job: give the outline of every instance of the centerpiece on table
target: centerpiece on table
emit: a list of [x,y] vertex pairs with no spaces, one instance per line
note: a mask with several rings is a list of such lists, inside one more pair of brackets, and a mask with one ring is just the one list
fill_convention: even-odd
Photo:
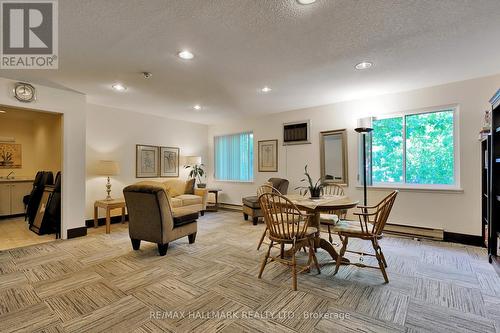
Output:
[[322,181],[320,177],[314,184],[311,177],[308,172],[307,168],[307,164],[305,167],[305,173],[306,178],[300,180],[302,182],[307,184],[307,186],[301,186],[294,188],[300,190],[301,195],[307,195],[307,193],[310,193],[310,198],[313,199],[318,199],[322,197],[324,184],[323,186]]

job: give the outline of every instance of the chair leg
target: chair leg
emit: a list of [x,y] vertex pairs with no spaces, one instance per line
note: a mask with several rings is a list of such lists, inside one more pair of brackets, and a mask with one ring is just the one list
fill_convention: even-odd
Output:
[[379,264],[380,269],[382,272],[383,278],[384,276],[385,283],[389,283],[389,281],[385,268],[382,258],[380,254],[377,249],[377,245],[378,246],[375,239],[372,239],[372,244],[375,252],[376,258]]
[[297,291],[297,278],[296,259],[296,254],[295,256],[296,249],[294,248],[292,248],[292,259],[291,263],[292,271],[292,289],[295,291]]
[[158,249],[160,256],[162,256],[166,255],[168,248],[168,243],[164,244],[158,243]]
[[141,240],[137,239],[131,239],[132,246],[134,250],[139,250],[140,248]]
[[253,225],[257,225],[258,223],[258,217],[253,217],[252,220]]
[[195,231],[195,233],[188,235],[189,244],[191,244],[195,243],[196,235],[197,234]]
[[261,237],[258,245],[257,250],[259,250],[264,240],[267,233],[268,227],[267,229],[267,225]]
[[280,258],[283,259],[284,259],[285,245],[286,244],[282,243],[280,245]]
[[245,220],[247,221],[249,216],[247,215],[249,214],[243,213],[244,219]]
[[340,267],[341,262],[344,255],[346,251],[348,242],[348,237],[346,236],[342,238],[342,247],[337,257],[336,263],[336,267],[334,273],[335,274],[337,274]]
[[268,250],[261,265],[261,266],[258,277],[260,279],[262,276],[262,274],[267,263],[268,257],[269,259],[271,249],[273,245],[273,241],[271,240]]
[[314,247],[314,239],[309,239],[309,253],[313,260],[316,268],[317,268],[318,272],[318,274],[321,274],[321,272],[319,264],[317,260],[317,258],[313,249]]
[[378,241],[376,241],[376,244],[380,254],[382,261],[384,264],[385,268],[389,267],[388,266],[384,255],[381,248],[378,243]]
[[327,228],[328,226],[329,239],[330,243],[334,244],[333,243],[333,240],[331,232],[331,227],[328,223]]

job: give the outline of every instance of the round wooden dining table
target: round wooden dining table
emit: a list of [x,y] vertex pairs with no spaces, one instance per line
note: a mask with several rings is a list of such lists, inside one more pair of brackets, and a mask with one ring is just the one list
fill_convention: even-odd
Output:
[[353,200],[346,196],[331,195],[322,197],[318,199],[313,199],[297,194],[293,194],[285,196],[300,209],[314,215],[310,222],[310,226],[317,229],[315,240],[315,248],[320,248],[328,252],[335,261],[338,255],[334,247],[328,240],[321,238],[320,229],[320,214],[323,213],[335,210],[349,209],[354,208],[359,204],[359,201]]

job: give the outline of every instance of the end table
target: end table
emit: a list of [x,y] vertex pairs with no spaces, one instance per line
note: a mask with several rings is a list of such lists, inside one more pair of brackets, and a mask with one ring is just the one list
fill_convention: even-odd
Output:
[[207,189],[208,193],[213,193],[215,197],[215,203],[214,203],[209,206],[207,202],[207,211],[214,211],[214,212],[218,211],[219,206],[218,197],[218,193],[222,191],[221,189],[220,189],[211,188]]
[[117,199],[104,200],[106,199],[95,201],[94,206],[94,227],[97,228],[98,224],[98,208],[106,209],[106,234],[110,233],[111,216],[110,214],[111,210],[121,208],[121,222],[124,223],[125,221],[125,212],[126,204],[124,198]]

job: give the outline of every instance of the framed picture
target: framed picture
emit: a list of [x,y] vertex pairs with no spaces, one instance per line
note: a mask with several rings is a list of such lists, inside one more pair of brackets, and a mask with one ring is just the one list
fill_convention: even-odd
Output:
[[160,147],[160,177],[179,177],[179,152],[180,152],[179,148],[171,147]]
[[136,145],[136,178],[153,178],[159,176],[159,161],[158,154],[159,156],[159,151],[158,147],[154,146],[144,145]]
[[21,144],[5,143],[0,143],[0,169],[5,169],[22,168],[22,148]]
[[262,141],[258,141],[258,172],[278,172],[278,140],[264,140]]

